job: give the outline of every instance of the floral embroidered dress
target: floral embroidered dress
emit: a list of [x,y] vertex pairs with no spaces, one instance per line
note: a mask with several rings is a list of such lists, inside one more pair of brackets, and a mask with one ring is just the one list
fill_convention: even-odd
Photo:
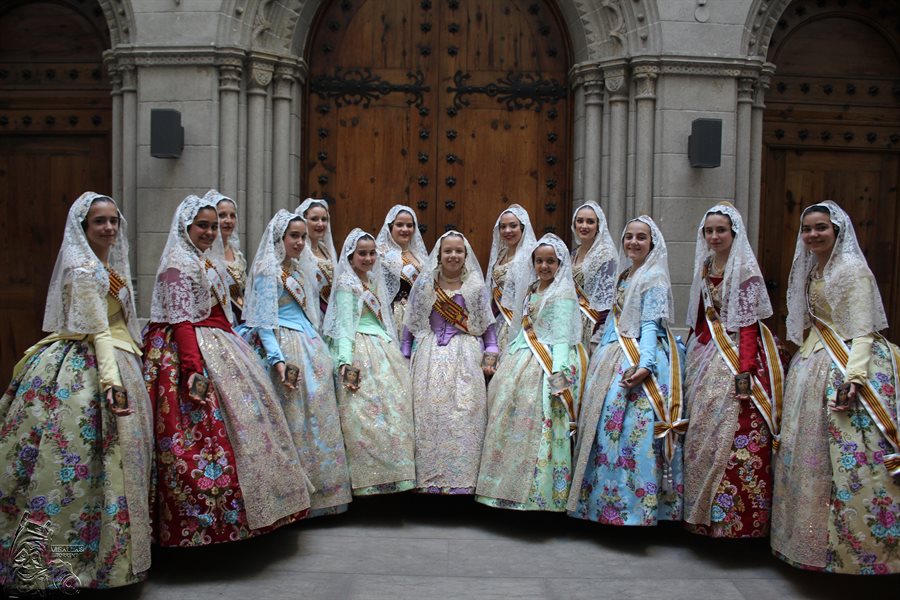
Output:
[[[775,456],[771,543],[774,554],[795,567],[839,573],[873,575],[900,573],[900,442],[895,431],[898,422],[897,367],[900,350],[877,333],[888,325],[876,282],[859,247],[850,217],[833,201],[825,201],[804,210],[801,219],[813,212],[828,214],[835,233],[835,242],[825,267],[819,272],[818,259],[805,245],[801,228],[789,279],[787,331],[789,340],[802,344],[791,364],[785,390],[780,447]],[[857,385],[857,398],[846,398],[846,409],[837,411],[838,393],[846,381]]]
[[[199,253],[185,231],[200,209],[210,205],[195,197],[187,197],[176,211],[168,245],[163,252],[144,347],[144,375],[155,410],[157,476],[155,502],[155,538],[161,546],[199,546],[245,539],[290,522],[310,507],[308,480],[299,459],[277,395],[255,352],[231,329],[229,298],[219,266],[221,241],[209,253]],[[188,396],[188,380],[195,373],[208,377],[210,386],[204,403],[199,403]]]
[[[682,441],[678,431],[683,430],[678,402],[682,375],[680,367],[672,369],[672,352],[678,365],[681,358],[665,323],[672,305],[664,239],[648,217],[639,217],[651,227],[653,247],[644,264],[632,275],[630,266],[619,276],[614,309],[607,320],[603,336],[591,359],[580,418],[572,488],[567,509],[569,516],[611,525],[653,526],[662,520],[681,520],[683,501]],[[624,372],[632,366],[649,369],[651,375],[643,384],[630,388],[619,386]],[[656,387],[662,406],[658,410],[649,394],[654,391],[649,383]],[[665,437],[655,438],[657,422],[670,431]],[[622,348],[629,346],[639,356],[634,357]]]
[[[44,328],[56,331],[30,348],[15,369],[12,380],[0,402],[0,587],[25,593],[78,587],[101,588],[127,585],[143,580],[150,565],[151,528],[148,502],[153,453],[152,410],[141,376],[137,321],[132,300],[124,220],[120,218],[120,229],[107,267],[90,250],[81,225],[94,199],[111,199],[87,192],[73,204],[48,299]],[[132,414],[117,416],[108,405],[106,394],[113,386],[124,386]]]
[[[522,248],[523,255],[516,266],[517,279],[528,282],[536,279],[530,256],[536,247],[553,237],[553,246],[562,265],[556,275],[557,288],[549,287],[541,294],[534,285],[513,296],[522,298],[521,323],[514,328],[516,334],[506,350],[488,387],[488,420],[476,490],[476,501],[497,508],[559,512],[565,511],[571,480],[572,457],[570,432],[574,422],[581,390],[583,367],[586,357],[580,345],[581,323],[571,276],[571,266],[568,251],[559,238],[549,234],[529,248]],[[564,373],[569,380],[568,398],[552,393],[548,373]]]

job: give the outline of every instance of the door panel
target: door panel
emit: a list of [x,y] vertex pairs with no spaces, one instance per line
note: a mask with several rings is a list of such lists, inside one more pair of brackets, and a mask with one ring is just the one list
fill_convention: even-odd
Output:
[[429,247],[447,228],[457,228],[469,236],[482,261],[487,260],[493,222],[504,207],[516,201],[528,208],[539,234],[549,228],[565,236],[570,199],[569,119],[566,86],[569,50],[558,16],[546,3],[513,1],[477,2],[438,2],[404,0],[388,3],[369,1],[358,3],[333,2],[321,11],[309,46],[310,75],[303,185],[311,196],[324,196],[331,202],[336,245],[356,225],[375,233],[390,206],[400,202],[415,207]]

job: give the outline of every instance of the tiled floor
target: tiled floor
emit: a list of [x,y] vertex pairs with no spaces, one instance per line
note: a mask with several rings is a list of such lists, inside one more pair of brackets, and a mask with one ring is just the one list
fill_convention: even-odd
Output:
[[900,576],[869,578],[824,575],[794,570],[770,556],[766,541],[717,541],[692,536],[671,523],[657,528],[605,528],[559,515],[510,512],[482,507],[467,499],[404,495],[356,500],[347,514],[307,522],[249,541],[201,549],[156,550],[150,578],[144,585],[97,594],[104,598],[254,600],[287,598],[316,599],[403,599],[407,598],[554,599],[769,600],[803,599],[888,600],[900,598]]

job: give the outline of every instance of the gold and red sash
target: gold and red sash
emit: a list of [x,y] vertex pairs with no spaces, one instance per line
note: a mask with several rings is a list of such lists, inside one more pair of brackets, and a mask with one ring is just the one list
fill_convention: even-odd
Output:
[[110,267],[107,267],[107,269],[109,280],[109,288],[108,292],[120,305],[124,311],[127,310],[129,290],[127,283],[124,278]]
[[333,279],[325,269],[321,268],[321,261],[317,261],[316,279],[320,287],[319,295],[320,301],[326,305],[329,301]]
[[492,274],[492,294],[493,300],[499,311],[508,325],[512,324],[513,316],[513,311],[503,306],[501,302],[502,298],[502,291]]
[[575,287],[577,293],[579,308],[584,316],[588,318],[594,326],[601,319],[602,315],[601,311],[598,311],[590,306],[589,300],[581,287],[576,284]]
[[419,273],[419,269],[405,256],[401,253],[402,265],[400,272],[401,278],[407,282],[411,286],[413,285]]
[[[900,475],[900,440],[897,423],[893,420],[887,407],[887,403],[867,380],[864,384],[857,388],[858,392],[857,397],[885,438],[895,451],[889,455],[885,455],[883,461],[890,474],[894,476]],[[821,341],[836,367],[846,377],[850,351],[842,338],[835,332],[833,328],[819,318],[810,310],[812,322]],[[898,356],[894,347],[888,343],[892,357],[893,373],[895,386],[898,380],[897,365]]]
[[[768,425],[773,437],[773,448],[777,450],[780,443],[780,425],[783,401],[784,373],[773,334],[765,324],[759,321],[758,325],[768,368],[771,397],[766,391],[757,377],[751,373],[751,399]],[[734,376],[740,373],[740,362],[739,351],[721,323],[715,310],[708,284],[708,280],[704,273],[704,284],[701,289],[705,306],[704,315],[713,340],[721,356]]]
[[205,262],[206,275],[214,295],[218,303],[222,306],[223,310],[228,314],[227,302],[229,297],[228,290],[222,277],[213,263],[207,258]]
[[[689,420],[683,418],[681,369],[677,343],[668,326],[665,327],[670,350],[670,393],[668,399],[663,395],[652,372],[642,381],[642,386],[650,401],[657,420],[654,424],[654,438],[665,440],[665,456],[667,464],[671,464],[677,445],[677,435],[686,433]],[[618,305],[613,306],[613,322],[619,343],[631,365],[637,367],[640,361],[640,352],[638,342],[633,338],[624,336],[620,333],[618,321],[620,314]]]
[[[539,341],[528,313],[529,302],[525,301],[522,322],[522,326],[526,341],[548,379],[553,373],[553,362],[551,349]],[[576,430],[580,406],[578,404],[570,388],[565,388],[560,395],[570,420],[569,426],[571,434]],[[581,368],[578,374],[579,380],[579,390],[583,394],[587,364],[587,355],[580,343],[575,345],[578,349]]]
[[282,268],[281,281],[284,288],[305,313],[306,310],[306,293],[299,281],[290,273]]
[[365,304],[366,304],[379,320],[383,326],[387,329],[384,320],[382,312],[382,306],[377,296],[367,285],[363,284],[363,291],[362,298]]
[[243,295],[243,290],[238,282],[238,278],[232,273],[232,266],[226,265],[225,273],[226,277],[226,285],[228,286],[229,294],[231,300],[241,311],[243,308],[243,304],[244,300]]
[[434,286],[436,298],[433,308],[447,321],[464,333],[468,333],[468,311],[453,300],[439,285],[436,280]]

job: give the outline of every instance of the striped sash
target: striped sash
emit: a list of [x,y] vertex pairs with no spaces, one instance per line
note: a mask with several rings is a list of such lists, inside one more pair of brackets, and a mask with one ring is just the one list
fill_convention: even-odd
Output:
[[107,267],[107,269],[109,280],[109,288],[108,293],[119,303],[123,310],[127,310],[129,290],[127,283],[124,278],[110,267]]
[[[670,350],[670,394],[668,398],[663,395],[652,372],[642,381],[642,387],[650,400],[657,420],[654,424],[654,439],[665,439],[665,456],[667,464],[671,464],[677,445],[677,435],[687,433],[688,419],[682,418],[682,389],[680,359],[676,340],[667,326],[666,333]],[[637,367],[640,361],[639,345],[635,339],[621,335],[618,322],[620,311],[617,304],[613,306],[613,322],[619,343],[631,365]]]
[[367,285],[363,284],[363,291],[362,298],[364,302],[378,319],[385,328],[388,329],[385,324],[382,312],[382,306],[380,301],[377,296]]
[[579,308],[584,315],[586,317],[595,325],[601,319],[602,315],[601,311],[598,311],[590,306],[589,300],[580,286],[576,285],[575,288],[578,296]]
[[[772,392],[771,398],[756,376],[751,373],[751,399],[765,420],[773,437],[773,448],[777,450],[780,443],[780,424],[783,399],[784,373],[773,334],[765,324],[759,320],[758,324],[768,366],[770,388]],[[704,284],[702,288],[703,300],[706,307],[704,314],[708,326],[720,355],[734,376],[740,373],[740,364],[739,351],[721,323],[715,310],[708,285],[708,280],[704,273]]]
[[207,278],[211,285],[211,288],[216,299],[228,315],[229,314],[227,305],[228,299],[228,292],[223,279],[213,263],[209,259],[205,259],[205,266]]
[[[892,418],[887,407],[887,403],[867,380],[862,386],[858,386],[858,393],[857,397],[888,442],[894,450],[892,454],[884,456],[884,465],[892,476],[900,475],[900,441],[897,424]],[[817,333],[834,364],[846,379],[850,350],[840,336],[828,324],[821,320],[810,310],[810,314]],[[891,351],[895,386],[897,382],[897,353],[893,346],[888,344]]]
[[400,272],[401,279],[405,280],[411,287],[413,285],[419,273],[419,269],[405,256],[401,253],[402,265]]
[[225,275],[231,301],[241,310],[243,309],[244,298],[243,297],[243,292],[237,278],[232,271],[232,267],[230,265],[226,265]]
[[306,311],[306,294],[302,286],[297,279],[290,274],[287,270],[282,269],[281,280],[284,288],[303,310]]
[[493,300],[500,313],[508,325],[512,324],[513,312],[509,309],[502,305],[501,301],[502,299],[502,291],[492,275],[492,294]]
[[447,321],[463,332],[468,333],[468,311],[455,302],[435,281],[434,286],[436,298],[433,308]]
[[329,301],[333,279],[331,275],[327,271],[321,267],[321,261],[317,260],[318,266],[316,273],[317,282],[320,287],[319,295],[323,310]]

